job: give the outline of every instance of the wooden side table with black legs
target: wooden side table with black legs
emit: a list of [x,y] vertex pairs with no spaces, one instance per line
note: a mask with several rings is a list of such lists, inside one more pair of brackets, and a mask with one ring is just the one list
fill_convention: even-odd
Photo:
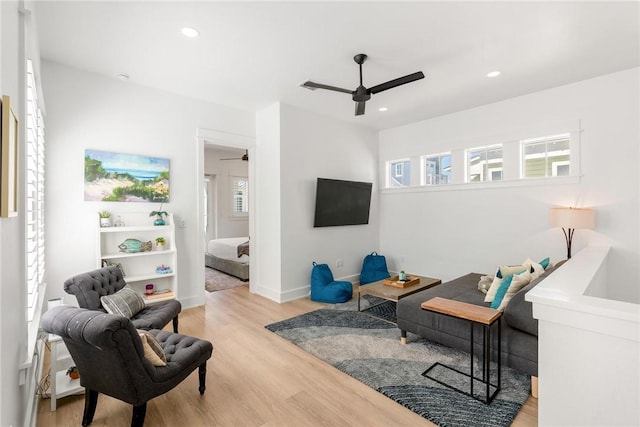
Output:
[[[421,304],[422,309],[469,321],[471,349],[470,354],[470,372],[466,373],[437,362],[427,369],[422,375],[452,389],[467,395],[486,404],[490,404],[500,390],[501,376],[501,318],[502,312],[494,309],[439,297],[435,297]],[[438,365],[463,375],[470,379],[470,392],[462,390],[428,375],[430,371]],[[474,374],[474,324],[482,325],[483,335],[482,378],[478,378]],[[497,322],[498,333],[497,340],[497,384],[492,384],[490,368],[491,354],[491,326]],[[478,397],[474,391],[474,380],[479,381],[481,385],[486,387],[485,399]],[[491,388],[495,389],[491,394]]]

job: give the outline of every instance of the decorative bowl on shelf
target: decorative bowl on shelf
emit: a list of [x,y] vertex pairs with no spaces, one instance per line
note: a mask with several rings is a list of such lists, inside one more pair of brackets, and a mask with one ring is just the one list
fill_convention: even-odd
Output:
[[130,253],[134,253],[150,251],[152,250],[152,241],[144,242],[137,239],[127,239],[118,246],[121,252]]

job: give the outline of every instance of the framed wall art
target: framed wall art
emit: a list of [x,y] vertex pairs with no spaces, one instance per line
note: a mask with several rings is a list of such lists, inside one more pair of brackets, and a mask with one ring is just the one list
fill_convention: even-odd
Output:
[[170,163],[169,159],[139,155],[110,152],[86,149],[84,160],[84,201],[138,202],[169,202],[169,179]]
[[0,217],[13,217],[18,215],[18,158],[19,136],[19,122],[12,110],[9,96],[3,96],[1,108],[1,139],[0,162]]

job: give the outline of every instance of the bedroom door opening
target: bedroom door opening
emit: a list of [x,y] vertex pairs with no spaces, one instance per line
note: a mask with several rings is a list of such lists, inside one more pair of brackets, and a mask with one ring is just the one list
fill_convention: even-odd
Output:
[[206,142],[204,146],[202,209],[203,226],[202,230],[205,265],[244,281],[249,279],[249,203],[249,169],[248,150],[240,148],[214,144]]

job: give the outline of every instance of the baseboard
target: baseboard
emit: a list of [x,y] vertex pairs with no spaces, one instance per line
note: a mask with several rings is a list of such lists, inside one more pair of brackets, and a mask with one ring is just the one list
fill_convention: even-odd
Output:
[[178,298],[181,304],[183,309],[186,309],[204,305],[204,296],[192,296],[194,297],[182,298]]
[[306,286],[295,289],[282,292],[279,292],[275,290],[258,285],[255,288],[255,293],[278,303],[282,303],[309,296],[310,291],[310,287]]

